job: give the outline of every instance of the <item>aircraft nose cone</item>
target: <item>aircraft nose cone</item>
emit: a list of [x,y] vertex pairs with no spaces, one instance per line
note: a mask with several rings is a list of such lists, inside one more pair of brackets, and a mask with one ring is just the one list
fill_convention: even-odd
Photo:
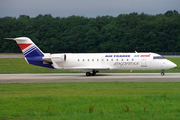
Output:
[[177,65],[173,63],[173,68],[176,67],[177,67]]
[[170,67],[173,68],[178,66],[174,63],[172,62],[171,62]]

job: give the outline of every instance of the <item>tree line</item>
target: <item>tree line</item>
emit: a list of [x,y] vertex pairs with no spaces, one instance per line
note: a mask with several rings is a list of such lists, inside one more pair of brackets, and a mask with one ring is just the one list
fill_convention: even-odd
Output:
[[114,52],[135,52],[133,51],[142,52],[180,52],[180,14],[175,10],[170,10],[163,14],[151,15],[142,13],[140,14],[134,12],[129,14],[120,14],[116,17],[110,16],[98,16],[95,18],[89,18],[81,16],[71,16],[66,18],[62,17],[52,17],[51,14],[39,15],[35,17],[31,18],[26,15],[21,15],[17,18],[13,17],[8,17],[0,18],[0,53],[17,53],[21,52],[17,45],[14,41],[5,40],[4,38],[13,38],[25,36],[33,40],[36,45],[44,52],[57,53],[91,53]]

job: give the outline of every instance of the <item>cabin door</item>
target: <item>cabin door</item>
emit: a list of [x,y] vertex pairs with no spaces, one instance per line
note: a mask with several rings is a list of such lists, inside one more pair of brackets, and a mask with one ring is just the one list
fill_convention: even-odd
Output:
[[141,60],[141,67],[147,67],[147,64],[146,57],[142,57]]

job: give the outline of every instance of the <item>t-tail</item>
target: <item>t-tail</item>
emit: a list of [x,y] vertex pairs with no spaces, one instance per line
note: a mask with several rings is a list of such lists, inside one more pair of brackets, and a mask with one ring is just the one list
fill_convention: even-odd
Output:
[[30,64],[31,64],[44,67],[53,68],[55,68],[51,65],[53,64],[44,63],[43,60],[42,60],[45,55],[32,41],[30,38],[24,37],[20,37],[16,38],[6,38],[4,39],[15,40],[22,51],[25,57],[26,61]]

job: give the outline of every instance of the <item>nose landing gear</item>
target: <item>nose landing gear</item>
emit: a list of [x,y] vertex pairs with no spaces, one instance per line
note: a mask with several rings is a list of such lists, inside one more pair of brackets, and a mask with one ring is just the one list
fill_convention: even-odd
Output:
[[163,76],[165,75],[165,71],[163,69],[161,72],[162,77]]

